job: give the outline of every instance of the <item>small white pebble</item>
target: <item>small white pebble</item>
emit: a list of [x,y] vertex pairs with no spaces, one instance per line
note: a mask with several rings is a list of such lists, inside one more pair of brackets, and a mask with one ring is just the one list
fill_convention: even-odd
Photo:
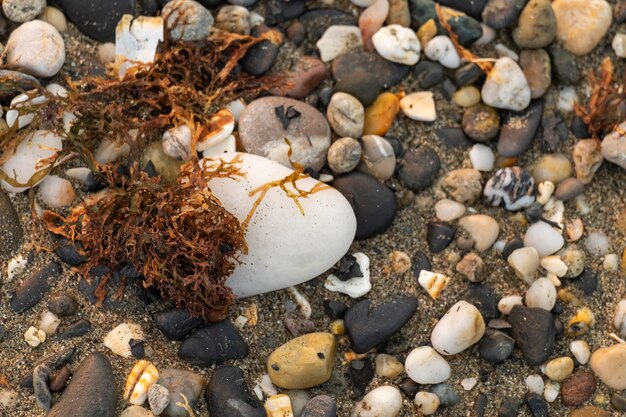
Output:
[[548,278],[540,278],[534,281],[526,293],[525,300],[527,307],[540,308],[550,311],[555,305],[557,293],[554,285]]
[[525,380],[526,385],[529,391],[537,394],[542,395],[544,390],[544,383],[543,379],[540,375],[536,374],[532,374],[527,376]]
[[41,330],[31,326],[24,334],[24,339],[30,346],[34,347],[38,346],[46,340],[46,334]]
[[472,378],[467,378],[462,380],[461,383],[461,385],[465,391],[469,391],[473,389],[477,384],[478,382],[476,378],[470,377]]
[[501,313],[505,315],[509,315],[512,309],[516,305],[523,305],[523,300],[521,296],[515,295],[510,295],[504,297],[499,300],[498,305],[498,309]]
[[544,181],[538,185],[539,196],[537,198],[537,203],[544,205],[548,202],[555,190],[555,186],[553,182],[549,181]]
[[570,343],[569,347],[572,354],[579,363],[583,365],[587,363],[591,355],[590,349],[588,343],[583,340],[575,340]]
[[46,311],[42,314],[40,322],[39,327],[47,336],[49,336],[55,333],[61,321],[59,317],[58,317],[53,313],[49,311]]
[[494,170],[495,160],[495,156],[493,152],[489,146],[482,144],[475,144],[469,152],[470,161],[474,169],[479,171],[488,172]]
[[70,181],[55,175],[48,175],[39,186],[39,194],[44,203],[49,207],[54,208],[58,208],[69,205],[75,200],[76,196],[75,192]]
[[612,47],[616,55],[621,58],[626,58],[626,34],[621,33],[617,33],[614,37],[612,43]]
[[248,318],[245,317],[241,315],[234,320],[234,323],[233,323],[236,328],[240,330],[243,329],[248,321]]
[[414,401],[420,414],[423,415],[431,415],[435,413],[439,407],[440,401],[437,395],[429,392],[421,391],[415,395]]
[[8,280],[9,282],[13,280],[14,277],[22,271],[23,271],[26,266],[28,262],[27,258],[20,254],[17,255],[8,262],[7,270]]
[[590,207],[584,198],[585,197],[581,195],[575,198],[576,207],[580,215],[586,215],[590,213],[591,212],[591,208]]
[[494,243],[493,248],[494,249],[500,253],[502,253],[505,247],[507,242],[503,240],[499,240]]
[[578,98],[575,87],[571,86],[564,86],[559,89],[559,93],[557,105],[559,109],[563,112],[568,113],[572,112],[574,107],[574,103],[578,101]]
[[463,216],[467,208],[462,204],[450,199],[443,199],[436,202],[434,207],[436,216],[439,220],[447,222],[455,220]]
[[529,246],[514,250],[506,261],[512,266],[515,271],[517,276],[528,284],[532,284],[535,274],[539,267],[540,263],[539,255],[536,249],[531,246]]
[[429,91],[422,92],[416,92],[408,94],[400,100],[400,107],[404,115],[405,115],[411,119],[418,121],[431,122],[435,121],[437,116],[435,102],[433,98],[433,93]]
[[617,271],[619,268],[619,258],[617,254],[612,253],[610,254],[606,254],[604,258],[603,264],[603,268],[608,271]]
[[115,51],[115,44],[110,42],[98,45],[97,50],[97,55],[101,63],[106,65],[115,61],[116,52]]
[[559,384],[555,382],[550,381],[545,384],[544,393],[544,397],[547,402],[551,403],[555,401],[559,394],[560,389],[560,385]]

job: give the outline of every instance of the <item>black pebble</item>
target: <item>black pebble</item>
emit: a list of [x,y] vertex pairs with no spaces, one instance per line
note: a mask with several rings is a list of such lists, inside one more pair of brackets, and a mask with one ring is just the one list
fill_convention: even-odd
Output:
[[408,320],[413,316],[417,309],[418,303],[416,297],[402,296],[396,296],[389,302],[371,308],[371,301],[367,299],[358,302],[348,309],[344,316],[344,323],[346,330],[351,342],[352,349],[357,353],[364,353],[377,346],[385,342],[392,336],[397,333]]
[[495,330],[485,335],[479,342],[479,353],[481,358],[493,363],[499,363],[509,358],[514,348],[515,340],[503,332]]
[[101,190],[105,188],[108,184],[105,182],[100,180],[96,174],[91,171],[87,176],[84,185],[86,192],[96,192]]
[[573,117],[570,123],[570,131],[578,138],[583,139],[590,138],[591,136],[588,129],[587,125],[581,117],[577,116],[573,116]]
[[484,417],[486,411],[488,400],[487,396],[480,392],[474,403],[472,407],[472,410],[471,417]]
[[505,399],[499,410],[498,417],[517,417],[519,413],[519,409],[521,405],[520,401],[510,398],[505,398]]
[[401,383],[398,386],[401,392],[405,394],[408,398],[413,399],[417,393],[420,389],[420,385],[418,384],[414,381],[407,377],[403,379]]
[[484,8],[488,1],[489,0],[473,0],[469,1],[465,0],[438,0],[438,3],[463,12],[477,19],[479,19]]
[[54,294],[49,298],[48,303],[48,309],[53,313],[59,317],[66,317],[74,315],[77,311],[79,306],[76,300],[70,295],[64,292],[59,292]]
[[446,223],[442,222],[429,222],[427,226],[427,231],[426,238],[430,251],[437,254],[447,248],[454,238],[457,229]]
[[182,340],[197,328],[203,325],[204,322],[201,318],[193,316],[189,313],[183,310],[175,309],[171,309],[157,314],[155,318],[156,326],[169,340]]
[[422,147],[410,149],[405,155],[400,162],[398,176],[411,191],[421,191],[429,187],[434,183],[440,168],[441,163],[438,154],[430,146],[420,146]]
[[47,291],[51,280],[58,276],[61,272],[60,264],[53,262],[45,266],[32,272],[30,276],[23,281],[12,296],[10,302],[11,310],[18,313],[24,312],[36,305]]
[[541,150],[545,153],[549,153],[556,152],[561,144],[567,140],[569,133],[569,131],[565,121],[561,113],[557,110],[550,109],[545,111],[541,123],[542,130],[541,139]]
[[534,393],[528,392],[525,397],[525,401],[531,412],[534,417],[549,417],[549,412],[547,403],[541,395]]
[[431,389],[432,393],[436,394],[440,401],[440,406],[445,408],[453,406],[460,402],[460,396],[452,385],[445,383],[434,385]]
[[469,63],[461,67],[456,70],[453,75],[453,80],[455,84],[459,87],[461,87],[477,83],[480,79],[484,77],[485,73],[474,63]]
[[275,61],[279,51],[279,47],[270,41],[265,39],[249,48],[244,57],[239,61],[244,71],[249,74],[258,76],[264,74],[271,68]]
[[557,80],[562,84],[569,85],[576,85],[581,77],[577,62],[577,57],[573,54],[560,47],[555,44],[548,49],[551,58],[552,68]]
[[421,76],[420,85],[423,89],[429,89],[442,82],[444,77],[444,70],[442,65],[434,62],[423,60],[416,65],[413,70],[413,74],[417,77]]
[[502,259],[507,260],[510,255],[516,250],[524,247],[524,244],[521,238],[516,237],[507,242],[502,252]]
[[534,223],[542,219],[543,213],[543,207],[540,203],[536,202],[535,202],[525,209],[524,213],[526,218],[530,223]]
[[373,364],[369,358],[364,358],[366,359],[352,361],[346,373],[352,385],[353,391],[351,397],[352,400],[356,400],[360,398],[364,395],[367,385],[373,380],[375,374]]
[[274,26],[299,16],[304,12],[305,6],[305,0],[274,0],[265,2],[265,24],[267,25]]
[[596,274],[590,268],[585,268],[579,277],[573,280],[574,285],[581,289],[583,293],[587,296],[591,295],[597,290],[598,286],[598,279]]
[[389,142],[392,147],[394,151],[394,156],[395,154],[396,158],[401,158],[404,154],[404,148],[401,141],[398,138],[394,137],[388,136],[384,138]]
[[53,353],[35,364],[28,372],[23,375],[20,384],[20,388],[32,388],[32,383],[33,371],[36,366],[40,364],[44,364],[50,368],[53,371],[60,367],[66,363],[72,358],[74,353],[76,352],[76,348],[72,347],[61,350],[61,351]]
[[135,0],[119,0],[113,1],[91,0],[60,0],[61,5],[68,19],[77,26],[79,30],[88,36],[100,42],[111,42],[115,40],[115,31],[118,23],[124,14],[128,14],[133,15],[135,10]]
[[214,416],[243,417],[266,417],[266,412],[262,404],[250,390],[246,382],[243,370],[233,365],[225,365],[219,367],[213,371],[204,392],[204,397],[208,407],[209,415]]
[[300,417],[337,417],[337,408],[335,400],[331,397],[327,395],[318,395],[309,400],[302,411]]
[[145,354],[144,341],[140,339],[130,339],[129,344],[129,345],[131,349],[131,353],[134,358],[139,360],[144,358]]
[[422,270],[432,271],[432,265],[427,255],[422,251],[417,251],[412,258],[412,271],[415,278],[419,278],[419,276]]
[[345,254],[339,261],[335,272],[335,276],[340,280],[345,281],[357,277],[363,277],[363,274],[358,263],[356,259],[353,255]]
[[454,148],[466,148],[472,146],[473,142],[467,137],[461,128],[449,127],[443,127],[445,128],[440,128],[435,131],[436,135],[443,144],[449,147]]
[[500,313],[498,309],[498,303],[501,297],[494,292],[492,288],[483,283],[469,283],[467,294],[468,301],[474,305],[479,310],[483,317],[487,320],[496,318],[500,316]]
[[59,340],[64,340],[72,338],[80,337],[88,333],[91,329],[91,324],[88,320],[82,319],[66,327],[57,338]]
[[324,300],[323,303],[324,312],[325,312],[327,316],[333,320],[342,319],[348,307],[343,302],[332,300]]
[[356,70],[348,75],[346,75],[337,81],[333,88],[333,92],[343,92],[351,95],[356,98],[366,107],[372,104],[380,93],[381,89],[380,84],[375,75],[370,72],[362,70]]
[[515,305],[507,319],[512,326],[511,333],[516,342],[517,347],[521,350],[526,362],[531,366],[538,366],[542,364],[551,357],[555,347],[556,331],[554,316],[550,312],[540,308],[530,308],[519,305]]
[[78,266],[86,262],[87,258],[83,255],[80,254],[77,248],[77,245],[73,243],[69,240],[65,238],[60,238],[57,243],[57,246],[54,251],[61,261],[71,266]]
[[211,324],[198,330],[186,339],[181,345],[178,352],[178,357],[194,366],[203,367],[208,367],[221,364],[228,360],[245,358],[248,354],[249,349],[247,344],[229,320],[223,321]]

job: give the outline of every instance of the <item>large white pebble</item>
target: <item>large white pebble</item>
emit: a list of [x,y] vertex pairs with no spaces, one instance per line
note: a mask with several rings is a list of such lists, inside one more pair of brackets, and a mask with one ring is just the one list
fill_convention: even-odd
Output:
[[517,63],[510,58],[505,57],[497,60],[493,68],[488,75],[481,92],[484,103],[492,107],[517,111],[523,110],[530,104],[531,96],[531,92],[527,81],[523,72]]
[[339,56],[352,51],[362,49],[363,45],[362,35],[360,30],[357,26],[341,25],[333,25],[328,28],[316,44],[319,51],[322,61],[327,62],[331,61]]
[[410,352],[405,361],[405,369],[408,375],[411,379],[419,384],[436,384],[446,381],[450,376],[451,370],[450,366],[446,360],[430,346],[423,346],[414,349]]
[[469,157],[473,168],[479,171],[488,172],[494,170],[495,160],[495,156],[493,152],[489,146],[482,144],[475,144],[469,152]]
[[526,385],[529,391],[540,395],[543,394],[544,388],[544,383],[543,379],[540,375],[536,374],[532,374],[527,376],[525,380]]
[[540,257],[551,255],[559,250],[563,247],[564,240],[560,232],[547,223],[539,221],[530,226],[527,230],[524,237],[524,245],[527,247],[534,247]]
[[[49,167],[56,154],[62,150],[62,138],[51,131],[39,130],[28,135],[18,146],[14,154],[5,161],[1,168],[3,172],[21,184],[27,183],[34,174]],[[13,186],[4,181],[0,181],[2,187],[9,192],[21,192],[27,190],[29,186],[19,187]],[[43,178],[37,182],[41,182]]]
[[400,108],[405,115],[411,119],[419,121],[432,122],[436,120],[436,107],[432,92],[427,91],[425,92],[416,92],[407,95],[400,100]]
[[540,260],[538,252],[534,247],[523,247],[512,252],[507,261],[514,269],[518,277],[531,285],[534,276],[540,265]]
[[435,326],[431,334],[431,342],[435,350],[444,355],[452,355],[461,352],[479,341],[483,335],[485,330],[485,324],[482,316],[479,310],[473,305],[465,301],[459,301],[449,309],[447,313],[443,316]]
[[62,37],[58,31],[51,25],[40,20],[34,20],[23,24],[13,31],[8,39],[5,51],[6,54],[4,64],[9,68],[18,70],[37,77],[46,78],[50,77],[59,72],[65,60],[65,45]]
[[419,412],[423,415],[431,415],[435,413],[439,407],[440,403],[440,399],[436,394],[423,391],[419,391],[415,396],[414,401],[416,405]]
[[526,293],[525,299],[527,307],[532,307],[541,308],[550,311],[555,306],[557,292],[555,287],[551,280],[544,278],[538,278],[529,288]]
[[399,413],[402,407],[402,396],[399,390],[392,386],[381,386],[371,391],[360,401],[356,405],[351,413],[351,417],[396,417]]
[[384,58],[389,61],[406,65],[414,65],[419,61],[421,46],[416,34],[413,30],[397,24],[387,26],[383,27],[376,32],[372,38],[372,42],[377,52]]
[[48,207],[53,208],[58,208],[69,205],[73,202],[76,197],[74,190],[70,181],[67,180],[55,175],[48,175],[39,186],[39,191],[41,198]]
[[452,42],[449,37],[442,35],[434,37],[426,46],[424,53],[430,60],[437,61],[445,67],[453,69],[458,68],[461,62],[458,54]]
[[480,252],[485,251],[491,247],[495,242],[499,234],[499,226],[495,219],[487,215],[477,214],[475,215],[465,216],[459,220],[459,225],[466,230],[474,241],[474,248]]
[[[306,177],[295,182],[300,190],[309,191],[315,187],[325,187],[320,191],[299,200],[304,215],[292,200],[278,187],[271,188],[260,202],[245,231],[248,253],[240,256],[240,263],[226,282],[238,297],[244,297],[293,286],[316,277],[330,268],[346,253],[356,233],[356,220],[352,207],[342,194],[312,178]],[[255,154],[237,153],[201,160],[215,166],[221,161],[232,163],[247,175],[243,178],[214,178],[209,183],[210,189],[228,211],[232,213],[243,223],[260,194],[249,195],[252,191],[270,182],[284,179],[295,171]],[[285,185],[291,191],[296,192],[290,183]]]

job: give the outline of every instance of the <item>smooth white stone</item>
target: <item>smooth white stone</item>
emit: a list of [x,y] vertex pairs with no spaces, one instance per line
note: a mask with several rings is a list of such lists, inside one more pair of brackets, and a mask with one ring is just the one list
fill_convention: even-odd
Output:
[[614,315],[614,319],[613,323],[615,328],[621,336],[626,336],[626,299],[622,299],[618,304]]
[[23,271],[28,263],[28,259],[22,255],[17,255],[8,262],[7,269],[7,282],[11,282],[16,275]]
[[461,381],[461,385],[465,391],[469,391],[471,390],[477,385],[478,381],[477,379],[472,377],[473,378],[468,378],[464,379]]
[[563,86],[559,88],[558,94],[558,100],[557,105],[558,109],[563,112],[568,113],[572,112],[574,108],[574,104],[578,101],[578,96],[575,87],[571,86]]
[[327,62],[331,61],[339,56],[349,52],[362,49],[363,43],[361,32],[357,26],[341,25],[333,25],[328,28],[316,44],[319,51],[322,61]]
[[509,295],[511,296],[506,296],[500,299],[498,303],[498,309],[501,313],[505,315],[509,315],[512,309],[516,305],[523,305],[523,300],[521,296],[515,295]]
[[527,307],[541,308],[550,311],[551,311],[555,304],[557,294],[556,289],[552,281],[546,278],[540,278],[534,281],[526,293],[525,300]]
[[566,264],[562,261],[558,255],[552,255],[554,256],[549,256],[541,258],[540,265],[547,271],[554,274],[558,277],[562,277],[566,274],[568,269]]
[[609,254],[606,254],[603,261],[603,268],[608,271],[616,271],[619,269],[619,265],[620,261],[618,255],[613,253]]
[[524,245],[527,247],[534,247],[540,257],[551,255],[559,250],[563,247],[564,241],[561,233],[547,223],[539,221],[530,226],[527,230],[524,237]]
[[436,412],[440,405],[440,401],[439,397],[435,394],[430,392],[420,391],[415,395],[414,402],[421,416],[422,415],[431,415]]
[[499,226],[495,219],[490,216],[481,214],[474,214],[476,215],[465,216],[459,220],[459,225],[466,230],[474,241],[474,247],[477,251],[482,252],[488,250],[495,242],[499,234]]
[[4,63],[9,69],[15,69],[40,78],[48,78],[58,73],[65,61],[65,45],[61,35],[53,26],[40,20],[35,20],[22,24],[11,33],[6,45]]
[[415,32],[411,29],[394,23],[393,25],[385,26],[379,29],[372,37],[372,42],[377,52],[384,58],[389,61],[406,65],[415,65],[419,60],[421,48],[420,43]]
[[505,240],[499,239],[501,240],[498,240],[494,243],[493,248],[500,253],[502,253],[505,247],[507,242]]
[[450,366],[446,360],[430,346],[422,346],[412,350],[407,357],[405,361],[405,369],[407,374],[411,379],[419,384],[437,384],[446,381],[450,376],[451,370]]
[[523,247],[512,252],[507,261],[514,269],[518,277],[531,285],[534,276],[540,265],[540,259],[537,250],[533,247]]
[[265,19],[263,16],[258,13],[254,12],[250,12],[249,18],[250,28],[254,28],[265,23]]
[[240,98],[229,103],[225,106],[226,109],[230,111],[233,116],[235,120],[235,122],[239,122],[239,120],[241,116],[247,105],[244,100]]
[[[14,179],[21,184],[26,184],[35,173],[40,171],[49,167],[50,163],[57,153],[62,150],[62,138],[52,132],[43,130],[38,130],[28,135],[19,145],[13,155],[2,164],[2,171],[9,177]],[[15,187],[9,184],[4,181],[0,181],[3,188],[7,191],[17,193],[28,189],[30,187]]]
[[496,108],[518,111],[525,109],[530,104],[531,92],[527,81],[522,70],[517,63],[510,58],[506,57],[497,60],[493,68],[488,75],[481,92],[484,103]]
[[435,103],[432,92],[427,91],[423,92],[416,92],[407,95],[400,100],[400,107],[403,113],[412,120],[431,122],[435,121],[437,116]]
[[426,56],[433,61],[437,61],[446,68],[454,69],[459,67],[461,62],[459,55],[449,37],[443,35],[439,35],[430,40],[426,46],[424,51]]
[[381,386],[371,391],[360,401],[356,405],[351,413],[351,417],[394,417],[398,415],[402,407],[402,396],[399,390],[392,386]]
[[39,194],[44,203],[51,208],[58,208],[69,205],[73,202],[76,197],[74,190],[70,181],[67,180],[55,175],[48,175],[39,186]]
[[550,403],[554,402],[558,396],[560,391],[560,386],[559,384],[555,382],[550,381],[545,384],[544,392],[543,394],[546,401]]
[[613,39],[612,43],[612,47],[616,55],[621,58],[626,58],[626,34],[622,33],[616,33]]
[[479,341],[483,335],[485,330],[485,324],[482,316],[479,310],[473,305],[465,301],[459,301],[449,309],[447,313],[443,316],[435,326],[431,334],[431,342],[435,350],[444,355],[452,355],[461,352]]
[[324,286],[327,290],[345,294],[353,298],[358,298],[368,293],[371,289],[370,276],[370,262],[368,257],[363,253],[358,253],[352,254],[356,259],[356,261],[360,268],[362,275],[361,277],[354,277],[344,281],[340,280],[336,275],[332,274],[327,277]]
[[489,146],[482,144],[475,144],[469,152],[469,157],[473,168],[479,171],[488,172],[494,170],[495,160],[495,156],[493,152]]
[[575,340],[570,343],[569,347],[572,354],[576,359],[579,363],[583,365],[587,363],[591,355],[590,349],[588,343],[583,340]]
[[543,378],[537,374],[533,374],[526,377],[525,382],[527,387],[529,391],[537,394],[542,395],[544,390],[544,383]]
[[593,256],[601,256],[606,254],[609,250],[609,241],[607,236],[602,232],[598,231],[594,231],[589,234],[583,241],[584,248]]
[[202,152],[203,159],[225,153],[232,153],[236,152],[236,140],[235,136],[231,135],[224,140],[209,147]]
[[59,317],[58,317],[53,313],[49,311],[45,311],[42,315],[40,320],[39,329],[45,332],[48,337],[55,333],[61,321]]
[[537,197],[537,203],[544,205],[549,201],[553,194],[555,190],[555,184],[550,181],[542,181],[538,186],[538,190],[539,194]]
[[[292,200],[279,188],[275,187],[268,191],[252,217],[244,236],[248,246],[248,253],[239,257],[240,263],[226,282],[238,297],[245,297],[296,285],[316,277],[329,269],[347,252],[356,232],[356,220],[351,206],[341,193],[329,187],[299,200],[304,212],[304,216]],[[215,178],[209,182],[209,187],[225,208],[243,222],[259,195],[249,196],[250,192],[270,182],[280,180],[294,172],[290,169],[260,156],[243,153],[237,153],[206,159],[201,162],[214,165],[221,161],[232,162],[246,174],[246,178]],[[322,183],[308,177],[295,182],[298,188],[307,191]],[[290,183],[285,186],[294,193],[293,187]],[[242,162],[236,162],[236,158],[240,158]]]
[[64,87],[56,83],[52,83],[46,86],[46,90],[53,95],[64,98],[67,97],[68,92],[67,91]]
[[437,202],[434,207],[436,216],[439,220],[447,222],[455,220],[463,216],[467,208],[462,204],[450,199],[442,199]]
[[75,168],[70,168],[65,171],[66,176],[71,177],[69,178],[75,179],[81,182],[81,183],[85,183],[88,176],[91,171],[89,168],[85,167],[79,167]]

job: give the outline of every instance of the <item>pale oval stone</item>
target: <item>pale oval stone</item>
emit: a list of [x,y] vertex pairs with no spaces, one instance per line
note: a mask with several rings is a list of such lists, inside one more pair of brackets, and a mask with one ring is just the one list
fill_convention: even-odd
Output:
[[547,271],[554,274],[558,277],[563,277],[567,273],[568,269],[566,264],[559,258],[561,257],[554,255],[556,256],[549,256],[541,258],[540,265]]
[[414,401],[417,408],[421,415],[431,415],[435,413],[439,407],[440,403],[440,399],[436,394],[423,391],[419,391],[415,396]]
[[457,219],[461,217],[465,213],[466,209],[464,205],[453,200],[447,199],[442,199],[437,202],[434,207],[436,217],[440,220],[446,222],[452,221]]
[[425,54],[430,60],[439,62],[443,67],[454,69],[459,67],[461,63],[459,55],[449,37],[443,35],[439,35],[430,40],[426,46],[425,51],[424,49]]
[[539,255],[541,257],[550,255],[558,251],[563,247],[564,241],[561,233],[547,223],[539,221],[529,227],[526,232],[524,238],[524,245],[528,247],[534,247]]
[[63,12],[58,9],[54,7],[49,6],[45,8],[45,9],[40,19],[53,26],[61,33],[65,32],[67,29],[67,20]]
[[489,146],[482,144],[474,144],[469,153],[469,157],[473,168],[483,172],[489,172],[493,170],[495,165],[495,156],[493,152]]
[[544,392],[543,394],[546,401],[550,403],[554,402],[558,396],[560,392],[560,386],[558,383],[554,382],[549,382],[545,384]]
[[497,222],[492,217],[487,215],[478,214],[464,217],[459,220],[459,225],[466,230],[474,241],[474,247],[477,251],[482,252],[490,248],[495,242],[499,234],[499,227]]
[[419,92],[410,93],[400,100],[400,108],[406,116],[413,120],[429,122],[435,121],[437,116],[435,102],[433,97],[433,93],[429,91]]
[[583,241],[585,248],[592,256],[601,256],[606,254],[609,250],[610,244],[607,236],[602,232],[598,231],[594,231],[589,234]]
[[531,374],[525,378],[525,383],[529,391],[537,394],[542,395],[544,390],[544,383],[543,379],[540,375],[536,374]]
[[452,100],[458,105],[467,108],[475,105],[481,103],[481,98],[480,91],[474,86],[465,86],[456,91],[452,96]]
[[103,43],[97,46],[97,50],[96,48],[98,58],[102,64],[109,64],[114,62],[116,57],[115,44],[111,42],[106,42],[108,43]]
[[557,25],[557,39],[564,44],[564,48],[577,55],[585,55],[591,52],[602,39],[610,27],[612,20],[612,12],[611,7],[607,1],[603,0],[555,0],[552,4],[552,8],[555,14]]
[[431,342],[435,350],[444,355],[452,355],[461,352],[479,341],[483,335],[485,330],[485,324],[482,316],[479,310],[473,305],[465,301],[459,301],[449,309],[447,313],[441,318],[435,326],[431,334]]
[[485,104],[496,108],[520,111],[524,109],[530,104],[531,96],[530,88],[523,72],[517,63],[510,58],[506,57],[497,60],[493,68],[489,73],[485,82],[482,88],[481,95]]
[[[38,130],[28,135],[18,146],[14,154],[3,163],[1,169],[11,178],[22,184],[26,184],[34,174],[48,168],[54,157],[63,149],[62,138],[52,132],[44,130]],[[10,192],[21,192],[27,190],[29,186],[13,186],[4,181],[0,181],[0,183],[4,189]],[[35,183],[42,182],[42,178]]]
[[565,155],[556,153],[558,154],[549,154],[544,156],[537,161],[531,169],[531,174],[536,183],[540,183],[546,181],[550,181],[554,184],[557,184],[572,175],[572,165]]
[[603,264],[603,268],[608,271],[617,271],[619,268],[619,256],[616,254],[612,253],[610,254],[606,254],[604,257]]
[[[240,263],[226,282],[238,297],[245,297],[295,285],[314,278],[332,267],[349,249],[356,231],[356,219],[351,206],[341,193],[307,176],[295,182],[300,190],[310,191],[314,187],[322,187],[319,192],[298,200],[305,214],[302,214],[294,202],[277,187],[270,189],[262,200],[247,227],[245,237],[248,247],[248,253],[239,257]],[[231,162],[247,174],[245,178],[213,178],[209,184],[210,189],[228,211],[234,214],[241,222],[246,219],[259,194],[249,196],[250,192],[272,181],[280,180],[292,174],[292,170],[260,156],[238,153],[202,160],[206,163],[216,164],[220,161]],[[290,182],[286,187],[294,193],[293,186]]]
[[339,174],[349,172],[355,169],[360,164],[362,153],[362,146],[358,141],[350,137],[345,137],[339,139],[332,143],[328,150],[327,159],[328,165],[332,171]]
[[509,295],[511,296],[506,296],[499,300],[498,305],[498,309],[501,313],[505,315],[509,315],[512,309],[516,305],[523,305],[523,300],[521,296],[515,295]]
[[389,61],[406,65],[414,65],[419,61],[421,46],[416,34],[412,29],[404,27],[400,25],[395,24],[380,28],[372,37],[372,42],[377,52],[384,58]]
[[39,193],[41,198],[47,206],[54,208],[58,208],[69,205],[75,200],[76,195],[71,182],[56,175],[48,175],[39,186]]
[[396,417],[402,408],[402,396],[399,390],[392,386],[381,386],[371,391],[360,401],[356,405],[350,415],[352,417]]
[[337,92],[332,96],[327,108],[326,114],[328,122],[335,133],[341,137],[347,137],[356,138],[360,137],[363,131],[364,123],[364,117],[365,111],[363,105],[353,96],[343,92]]
[[583,340],[575,340],[570,343],[569,347],[572,354],[576,359],[579,363],[583,365],[587,363],[591,355],[590,349],[588,343]]
[[414,381],[420,384],[437,384],[445,381],[450,377],[451,369],[447,361],[430,346],[423,346],[414,349],[410,352],[405,361],[405,367],[407,375]]
[[37,77],[47,78],[57,74],[65,62],[65,45],[62,36],[53,26],[40,20],[34,20],[21,25],[11,33],[4,51],[5,57],[4,64],[8,67]]
[[546,278],[540,278],[534,281],[526,293],[525,300],[527,307],[540,308],[551,311],[556,302],[557,291],[552,281]]
[[621,343],[611,346],[598,349],[591,355],[590,366],[599,379],[611,389],[622,390],[626,389],[626,372],[622,372],[626,367],[626,343]]
[[225,5],[220,8],[215,18],[214,26],[220,29],[243,35],[250,35],[250,13],[247,8],[237,5]]
[[530,284],[534,276],[540,265],[540,259],[537,250],[533,247],[523,247],[512,252],[507,261],[514,269],[519,278]]
[[561,86],[558,91],[558,100],[557,105],[558,109],[566,113],[571,113],[574,109],[574,104],[579,101],[575,86]]
[[614,319],[613,323],[615,328],[621,336],[626,336],[626,299],[622,299],[618,304],[614,315]]
[[361,14],[358,21],[358,25],[361,31],[364,44],[367,50],[372,51],[374,48],[372,41],[372,36],[379,31],[379,30],[384,24],[389,12],[389,4],[388,0],[376,0],[368,7]]
[[61,321],[59,317],[58,317],[53,313],[49,311],[44,311],[41,317],[39,325],[39,329],[43,331],[48,336],[49,336],[55,333]]
[[316,45],[320,53],[321,61],[328,62],[339,56],[353,51],[362,49],[363,43],[361,32],[359,28],[355,26],[341,25],[332,25],[326,30],[321,38],[317,41]]
[[477,379],[472,377],[473,378],[468,378],[464,379],[461,381],[461,385],[465,391],[469,391],[471,390],[478,384],[478,380]]
[[616,33],[613,39],[612,43],[612,47],[616,55],[621,58],[626,58],[626,34],[622,33]]
[[391,355],[385,354],[380,354],[376,356],[375,363],[376,375],[389,378],[394,378],[400,375],[404,371],[404,367],[400,361],[395,357]]

